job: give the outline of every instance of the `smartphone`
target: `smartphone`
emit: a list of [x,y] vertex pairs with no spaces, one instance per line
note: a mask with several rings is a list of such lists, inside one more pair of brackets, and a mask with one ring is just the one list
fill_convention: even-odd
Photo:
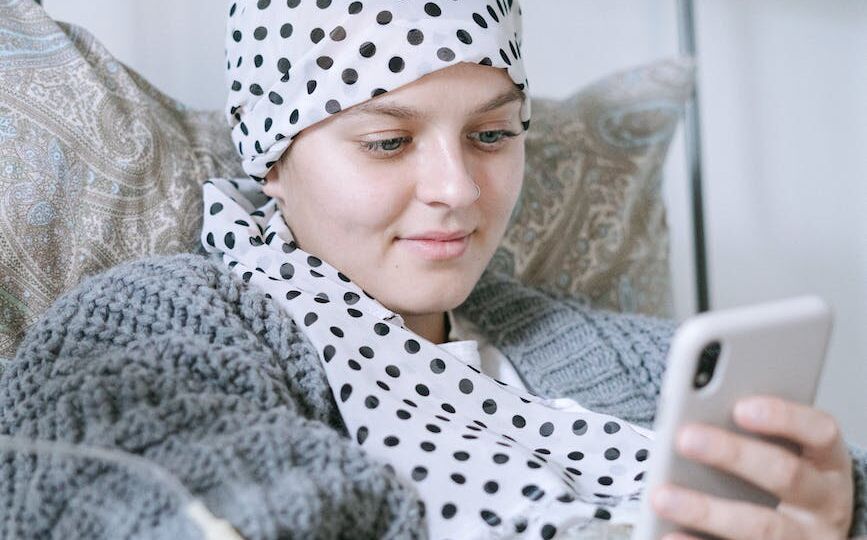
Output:
[[654,512],[650,504],[650,494],[656,485],[671,483],[720,497],[775,507],[779,501],[772,495],[737,477],[680,456],[675,449],[675,435],[681,425],[694,422],[707,423],[741,434],[779,444],[797,453],[801,451],[794,443],[771,437],[760,436],[740,429],[733,422],[733,407],[740,398],[756,395],[772,395],[812,406],[821,373],[832,327],[832,310],[819,296],[801,296],[792,298],[731,309],[706,312],[687,319],[678,327],[670,346],[654,428],[654,445],[648,464],[647,482],[642,498],[642,509],[632,540],[656,540],[668,532],[681,531],[703,538],[715,538],[679,526],[664,519]]

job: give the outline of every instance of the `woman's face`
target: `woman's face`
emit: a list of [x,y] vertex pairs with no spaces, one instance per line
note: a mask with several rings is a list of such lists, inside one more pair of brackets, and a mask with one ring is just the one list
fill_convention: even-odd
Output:
[[[521,94],[504,70],[465,62],[429,74],[409,84],[345,110],[300,132],[279,164],[270,171],[264,193],[277,199],[299,247],[330,263],[392,311],[410,316],[440,313],[460,305],[470,293],[501,240],[522,186],[524,166],[524,135],[520,119]],[[409,240],[434,233],[456,233],[464,239],[452,242]],[[476,183],[482,193],[477,200]]]

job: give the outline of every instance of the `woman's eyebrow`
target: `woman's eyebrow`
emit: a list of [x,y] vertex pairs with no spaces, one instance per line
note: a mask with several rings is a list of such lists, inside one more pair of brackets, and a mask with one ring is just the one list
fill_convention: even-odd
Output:
[[[351,116],[358,114],[379,114],[386,115],[405,120],[422,119],[426,119],[428,115],[420,110],[411,107],[395,104],[378,102],[374,100],[364,102],[344,111],[344,117]],[[508,90],[478,107],[472,114],[480,114],[494,110],[514,101],[523,101],[525,97],[524,91],[514,86]]]

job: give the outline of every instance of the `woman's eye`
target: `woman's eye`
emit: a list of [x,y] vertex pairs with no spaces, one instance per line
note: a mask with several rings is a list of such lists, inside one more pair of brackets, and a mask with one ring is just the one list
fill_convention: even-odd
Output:
[[362,144],[363,149],[372,152],[381,152],[390,153],[395,151],[400,148],[401,143],[407,142],[411,139],[407,137],[397,137],[399,138],[385,139],[376,141],[364,142]]
[[478,132],[478,140],[482,143],[486,145],[492,146],[502,141],[507,138],[515,137],[517,134],[513,132],[505,130],[494,130],[490,131]]

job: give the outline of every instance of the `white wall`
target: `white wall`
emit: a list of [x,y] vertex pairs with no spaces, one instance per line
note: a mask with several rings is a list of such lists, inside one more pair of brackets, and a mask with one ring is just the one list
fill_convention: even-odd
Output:
[[[867,379],[867,220],[867,5],[861,0],[696,0],[705,176],[706,223],[712,307],[722,308],[803,293],[819,293],[833,305],[837,316],[827,365],[817,404],[836,415],[850,439],[867,446],[867,393],[862,389]],[[534,94],[547,97],[562,97],[611,71],[678,54],[675,0],[524,0],[525,27],[524,50]],[[222,63],[225,2],[210,0],[44,0],[50,13],[59,19],[79,22],[96,34],[114,53],[174,97],[198,108],[221,108],[224,97]],[[678,138],[667,163],[665,191],[672,237],[672,264],[677,315],[680,320],[695,311],[690,210],[682,141]]]

